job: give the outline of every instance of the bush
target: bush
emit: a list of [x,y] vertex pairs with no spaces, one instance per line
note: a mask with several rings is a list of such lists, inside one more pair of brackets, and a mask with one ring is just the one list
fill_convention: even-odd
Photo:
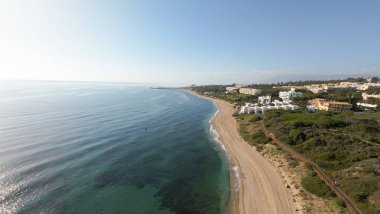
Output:
[[252,115],[250,119],[249,118],[249,122],[253,123],[258,121],[261,120],[260,116],[256,115]]
[[296,159],[289,155],[288,155],[287,159],[290,167],[293,168],[297,167],[299,164],[299,160]]
[[291,142],[288,136],[282,135],[278,138],[278,139],[283,142],[289,144],[291,144]]
[[318,196],[326,198],[329,198],[334,196],[334,194],[330,188],[317,176],[308,175],[302,179],[301,184],[307,191]]
[[339,199],[337,199],[336,203],[341,207],[345,208],[346,206],[345,202],[343,200]]
[[360,192],[355,194],[354,197],[356,201],[361,202],[365,202],[368,198],[370,194],[370,193],[367,192],[363,190],[363,191]]
[[305,142],[306,136],[301,130],[297,129],[292,129],[289,134],[289,139],[290,137],[291,144],[295,144],[302,143],[304,140]]
[[258,144],[265,144],[270,142],[272,140],[266,136],[262,131],[257,131],[259,132],[256,132],[251,136],[254,142]]

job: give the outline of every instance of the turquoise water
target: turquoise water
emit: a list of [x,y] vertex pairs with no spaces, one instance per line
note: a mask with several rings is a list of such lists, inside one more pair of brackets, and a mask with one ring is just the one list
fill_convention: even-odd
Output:
[[228,162],[223,152],[210,134],[209,120],[216,109],[212,103],[178,90],[159,90],[146,87],[121,84],[98,84],[43,82],[33,82],[11,83],[1,82],[0,89],[0,213],[225,213],[229,194]]

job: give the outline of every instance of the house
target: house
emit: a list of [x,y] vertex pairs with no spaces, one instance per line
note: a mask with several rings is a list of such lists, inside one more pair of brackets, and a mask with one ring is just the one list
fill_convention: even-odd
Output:
[[380,94],[372,94],[362,93],[362,96],[364,101],[368,100],[368,98],[380,99]]
[[261,94],[261,90],[260,89],[248,88],[240,88],[239,91],[239,93],[243,94],[252,95],[257,95]]
[[302,97],[303,95],[303,93],[301,92],[296,92],[294,88],[293,87],[290,91],[286,92],[279,92],[279,96],[284,102],[288,102],[293,100],[293,98],[298,97]]
[[271,103],[261,105],[261,106],[256,103],[252,104],[253,103],[247,103],[243,106],[241,106],[240,110],[240,114],[264,114],[266,110],[279,109],[290,111],[298,110],[299,108],[299,106],[277,100],[276,100]]
[[235,87],[226,87],[226,92],[229,93],[234,93],[238,92],[239,88]]
[[320,110],[337,112],[344,111],[348,111],[352,108],[352,104],[351,104],[347,102],[341,102],[329,101],[319,98],[315,98],[317,99],[310,100],[309,99],[308,104],[312,107]]
[[269,104],[271,101],[271,96],[259,96],[258,98],[259,104]]
[[358,102],[357,105],[357,106],[361,106],[371,108],[377,108],[378,105],[377,104],[373,104],[363,103]]

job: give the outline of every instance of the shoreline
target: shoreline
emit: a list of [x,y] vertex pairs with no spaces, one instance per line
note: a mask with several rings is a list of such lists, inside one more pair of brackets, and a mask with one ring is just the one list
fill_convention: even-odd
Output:
[[[237,204],[238,200],[239,191],[240,185],[241,180],[238,167],[235,163],[232,156],[231,156],[223,143],[221,142],[219,134],[217,130],[214,126],[213,122],[218,114],[219,114],[219,109],[217,105],[216,105],[214,101],[211,101],[214,105],[216,107],[216,111],[215,112],[211,117],[209,121],[210,128],[210,132],[213,137],[213,139],[221,148],[224,152],[228,161],[229,179],[229,195],[228,206],[226,207],[227,213],[235,213],[237,212],[233,212],[233,205]],[[203,99],[205,98],[197,94],[192,94],[199,97]]]
[[232,114],[234,110],[233,105],[227,102],[213,98],[202,96],[192,91],[184,90],[193,95],[213,102],[217,109],[216,113],[211,119],[212,128],[216,131],[218,140],[225,149],[229,160],[230,182],[230,196],[227,210],[231,213],[295,213],[295,209],[289,192],[283,184],[281,177],[277,172],[274,166],[257,151],[242,139],[238,131],[238,125]]

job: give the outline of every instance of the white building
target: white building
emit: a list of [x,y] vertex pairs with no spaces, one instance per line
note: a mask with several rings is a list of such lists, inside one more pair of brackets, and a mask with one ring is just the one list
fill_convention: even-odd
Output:
[[226,87],[226,89],[227,93],[231,93],[236,92],[240,89],[236,87]]
[[377,108],[377,104],[373,104],[363,103],[358,102],[357,105],[360,106],[371,108]]
[[259,104],[269,104],[271,101],[271,96],[259,96],[258,98]]
[[261,94],[261,90],[260,89],[248,88],[240,88],[239,91],[239,93],[243,94],[252,95],[257,95]]
[[318,111],[318,108],[315,107],[311,105],[307,105],[306,108],[309,112],[314,112]]
[[322,93],[328,91],[322,87],[318,85],[309,85],[305,87],[307,88],[305,89],[309,90],[315,94],[317,94]]
[[372,94],[362,93],[363,100],[366,100],[364,101],[368,100],[368,98],[380,99],[380,94]]
[[283,102],[276,100],[275,101],[269,104],[264,105],[260,106],[257,104],[247,103],[243,106],[241,106],[240,110],[240,114],[263,114],[268,110],[275,109],[292,110],[298,110],[299,108],[299,106],[291,104],[286,102]]
[[279,96],[284,102],[288,102],[293,100],[293,98],[298,97],[302,97],[303,95],[303,93],[301,92],[297,92],[293,89],[289,90],[291,91],[285,92],[279,92]]

